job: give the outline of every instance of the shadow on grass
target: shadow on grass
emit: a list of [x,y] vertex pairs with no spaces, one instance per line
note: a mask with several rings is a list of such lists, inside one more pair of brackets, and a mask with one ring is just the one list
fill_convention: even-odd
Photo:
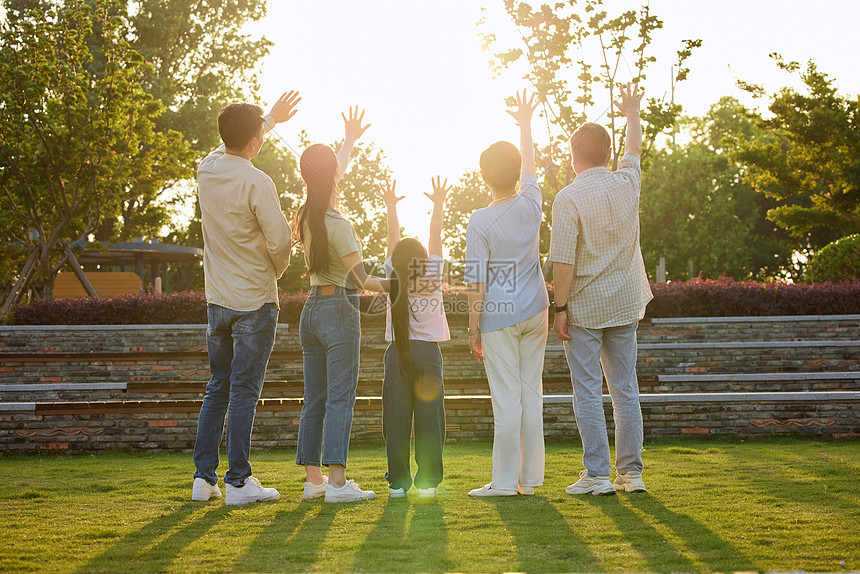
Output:
[[[650,523],[624,504],[620,495],[603,497],[587,496],[583,497],[587,503],[613,520],[618,530],[647,565],[649,570],[656,572],[691,572],[697,569],[693,562],[678,549],[668,544],[664,536],[653,527]],[[636,498],[649,497],[649,494],[637,494]]]
[[566,519],[551,502],[540,496],[529,497],[504,497],[489,499],[494,503],[499,515],[514,539],[519,560],[519,570],[523,572],[544,571],[574,571],[597,572],[605,570],[602,563],[588,547],[586,543],[574,532]]
[[[389,499],[381,516],[356,553],[352,568],[356,571],[377,572],[387,571],[392,572],[411,571],[416,572],[445,571],[447,536],[442,507],[436,500],[427,500]],[[408,561],[392,563],[392,555],[408,556]]]
[[[126,535],[120,540],[79,568],[78,572],[85,573],[105,571],[115,571],[123,564],[144,560],[151,571],[160,571],[166,569],[182,550],[203,536],[231,511],[220,503],[202,516],[177,529],[194,511],[204,508],[200,503],[187,502],[174,511],[166,513],[139,529]],[[171,530],[175,531],[165,536]]]
[[278,512],[257,538],[251,543],[242,557],[237,560],[233,567],[233,571],[258,572],[281,571],[298,571],[312,568],[317,560],[320,547],[327,537],[339,509],[327,507],[324,503],[302,502],[292,509]]
[[[670,510],[649,493],[626,496],[631,505],[644,513],[653,517],[654,521],[663,524],[682,540],[691,553],[695,553],[710,571],[760,571],[759,567],[746,555],[732,544],[691,516]],[[652,563],[649,559],[649,564],[659,571],[697,570],[690,563],[690,559],[675,551],[676,556],[684,560],[677,568],[674,563],[667,563],[665,551],[655,557],[660,559],[660,563]],[[629,533],[628,538],[639,529],[646,528],[655,532],[643,519],[628,509],[624,509],[624,513],[636,516],[636,528],[621,530]],[[668,546],[660,541],[659,546]]]

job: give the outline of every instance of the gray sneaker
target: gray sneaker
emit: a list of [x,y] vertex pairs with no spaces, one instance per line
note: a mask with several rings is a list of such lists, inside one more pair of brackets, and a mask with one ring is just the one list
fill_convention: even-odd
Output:
[[303,500],[311,500],[325,495],[328,482],[327,476],[323,476],[323,482],[317,485],[307,481],[304,483],[303,492]]
[[256,502],[274,500],[279,498],[279,493],[276,489],[262,487],[258,479],[254,476],[250,476],[245,479],[244,486],[238,487],[232,485],[228,483],[226,486],[226,493],[225,504],[230,505],[238,505]]
[[221,498],[222,495],[220,490],[217,485],[210,485],[204,478],[196,477],[193,482],[192,495],[192,501],[207,501],[213,498]]
[[329,483],[326,487],[325,502],[329,503],[344,502],[352,502],[366,500],[371,500],[375,498],[375,493],[372,491],[362,491],[359,487],[351,478],[341,488],[336,488]]
[[631,472],[624,474],[618,473],[616,478],[613,484],[615,489],[620,492],[641,493],[646,492],[646,488],[642,479],[641,474],[642,473]]
[[573,495],[589,494],[596,495],[616,495],[616,490],[608,476],[589,476],[587,470],[580,471],[580,479],[575,483],[566,488],[566,493]]

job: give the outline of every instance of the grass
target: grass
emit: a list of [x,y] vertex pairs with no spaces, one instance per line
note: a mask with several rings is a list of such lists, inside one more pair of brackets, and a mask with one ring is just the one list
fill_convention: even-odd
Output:
[[381,495],[373,502],[343,505],[300,501],[303,476],[290,449],[253,453],[255,475],[281,491],[280,501],[240,507],[225,507],[222,502],[190,503],[191,454],[110,453],[105,455],[4,457],[0,462],[0,526],[5,538],[0,549],[0,571],[103,572],[203,571],[259,572],[282,571],[440,572],[681,571],[836,571],[860,569],[860,440],[824,441],[797,438],[747,441],[667,440],[647,444],[645,453],[647,494],[606,497],[570,497],[563,492],[581,466],[581,446],[577,443],[547,444],[546,483],[533,498],[469,499],[464,493],[490,479],[490,443],[446,446],[446,477],[436,501],[418,500],[413,490],[407,500],[389,500],[384,479],[385,458],[382,446],[353,446],[350,455],[350,477]]

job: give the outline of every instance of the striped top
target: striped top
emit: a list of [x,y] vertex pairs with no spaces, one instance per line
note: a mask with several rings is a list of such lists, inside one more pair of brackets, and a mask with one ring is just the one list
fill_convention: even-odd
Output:
[[549,303],[546,285],[540,265],[539,235],[542,218],[542,196],[534,174],[523,174],[519,193],[510,201],[476,210],[469,220],[466,237],[465,283],[485,283],[484,307],[480,319],[480,330],[486,332],[496,331],[516,324],[530,318],[547,309]]
[[653,298],[647,277],[639,243],[639,199],[641,187],[641,171],[639,158],[625,154],[615,172],[611,172],[605,167],[596,167],[579,172],[572,183],[558,193],[553,206],[550,260],[575,266],[568,302],[568,316],[571,324],[594,329],[628,325],[643,318],[647,303]]

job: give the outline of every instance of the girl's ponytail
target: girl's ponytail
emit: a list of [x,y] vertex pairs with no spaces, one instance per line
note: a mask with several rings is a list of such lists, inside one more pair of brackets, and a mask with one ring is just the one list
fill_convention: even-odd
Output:
[[412,312],[409,297],[419,288],[421,280],[425,275],[427,252],[423,245],[416,238],[404,238],[396,244],[392,253],[392,270],[389,295],[390,299],[392,329],[395,346],[402,365],[408,365],[410,350],[410,320]]

